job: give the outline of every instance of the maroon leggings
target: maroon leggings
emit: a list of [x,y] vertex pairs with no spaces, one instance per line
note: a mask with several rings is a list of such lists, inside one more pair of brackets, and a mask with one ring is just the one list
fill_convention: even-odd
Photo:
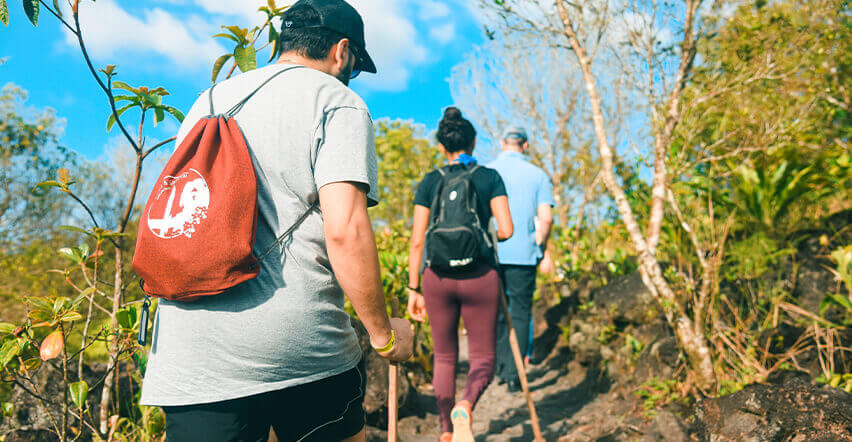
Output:
[[425,272],[422,285],[434,343],[434,368],[433,385],[443,432],[452,432],[450,414],[455,402],[455,371],[458,358],[458,336],[459,316],[463,318],[467,332],[470,367],[463,398],[474,406],[493,378],[495,363],[496,322],[499,298],[499,280],[497,272],[488,266],[460,275],[440,276],[428,268]]

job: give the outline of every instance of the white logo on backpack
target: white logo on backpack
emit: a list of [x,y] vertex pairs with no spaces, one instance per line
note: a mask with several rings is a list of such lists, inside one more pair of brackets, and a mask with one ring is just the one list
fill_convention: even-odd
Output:
[[[170,239],[182,236],[190,238],[200,223],[206,218],[210,201],[210,192],[206,181],[196,169],[189,169],[176,177],[166,176],[155,191],[156,200],[151,206],[147,215],[148,228],[156,236],[163,239]],[[178,208],[174,206],[176,200]]]
[[459,259],[451,259],[449,262],[450,267],[461,267],[466,266],[472,263],[474,258],[470,257],[469,258]]

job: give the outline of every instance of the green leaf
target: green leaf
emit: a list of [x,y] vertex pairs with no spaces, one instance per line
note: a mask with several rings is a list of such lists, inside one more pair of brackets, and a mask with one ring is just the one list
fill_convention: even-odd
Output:
[[38,369],[41,365],[42,361],[40,358],[33,358],[29,359],[24,362],[24,366],[26,370],[31,372]]
[[8,26],[8,10],[6,2],[6,0],[0,0],[0,20],[4,25]]
[[143,93],[141,95],[142,101],[145,106],[149,108],[159,106],[162,104],[162,96],[156,93]]
[[235,48],[234,54],[238,66],[242,72],[247,72],[256,69],[257,64],[256,55],[256,49],[252,46],[247,47],[239,47]]
[[50,300],[46,298],[38,297],[30,297],[25,299],[26,303],[35,308],[47,312],[53,312],[54,303]]
[[269,43],[272,43],[272,48],[268,62],[272,62],[278,54],[279,40],[278,42],[280,36],[278,32],[274,26],[270,26],[269,35]]
[[34,310],[29,313],[28,317],[36,323],[33,327],[42,327],[49,326],[48,322],[52,322],[53,318],[52,314],[46,311],[42,310]]
[[23,0],[23,6],[26,14],[28,18],[35,27],[38,24],[39,8],[40,5],[39,0]]
[[139,90],[138,88],[134,88],[128,85],[127,83],[119,81],[117,81],[112,83],[113,88],[116,89],[121,89],[129,91],[134,93],[135,94],[139,94]]
[[132,357],[136,365],[139,369],[141,375],[144,376],[146,370],[148,359],[147,353],[143,351],[138,351],[133,353]]
[[156,107],[155,110],[155,115],[154,126],[156,127],[157,124],[165,119],[165,113],[162,107]]
[[138,96],[134,95],[118,95],[113,97],[116,102],[125,101],[133,101],[133,102],[138,104]]
[[234,54],[225,54],[218,58],[214,64],[213,69],[211,80],[214,84],[221,70],[224,65]]
[[[10,417],[14,415],[14,410],[15,408],[13,403],[5,402],[1,404],[0,405],[0,412],[2,412],[2,416],[6,417]],[[4,0],[0,0],[1,3]]]
[[63,310],[70,306],[70,299],[63,297],[58,297],[54,300],[53,309],[54,314],[59,314]]
[[0,348],[0,369],[4,368],[15,358],[21,353],[24,347],[23,341],[20,339],[12,339],[3,344]]
[[38,194],[38,190],[45,191],[51,187],[56,187],[63,188],[64,186],[59,182],[55,180],[47,180],[49,181],[39,182],[33,189],[31,193]]
[[70,248],[62,248],[58,250],[58,252],[61,256],[72,261],[72,262],[76,262],[76,258],[74,253],[72,249]]
[[86,400],[88,396],[89,390],[88,384],[84,381],[79,381],[69,385],[69,390],[71,397],[72,401],[79,409],[83,409],[86,405]]
[[15,325],[10,323],[0,322],[0,334],[9,334],[13,332],[17,328]]
[[83,317],[80,313],[72,311],[67,313],[66,313],[61,317],[61,321],[64,322],[70,322],[79,321],[83,319]]
[[116,320],[119,326],[124,329],[133,329],[136,323],[137,315],[136,309],[134,307],[130,307],[116,312]]
[[164,106],[163,109],[169,113],[177,120],[182,123],[185,117],[183,113],[179,110],[178,109],[171,106]]
[[[130,108],[137,106],[137,103],[131,103],[117,110],[116,113],[119,117]],[[108,119],[107,126],[107,132],[111,131],[112,126],[115,124],[115,114],[111,114]]]
[[61,18],[63,17],[63,14],[58,2],[58,0],[53,0],[54,11],[55,11],[57,15]]
[[213,35],[213,38],[226,38],[230,39],[239,44],[240,40],[234,36],[230,34],[224,33],[221,33]]
[[242,44],[248,44],[246,37],[248,29],[242,28],[233,25],[231,26],[223,26],[224,29],[228,29],[237,39],[237,43]]
[[74,226],[67,225],[63,225],[58,228],[60,229],[77,233],[80,233],[89,236],[94,236],[93,233],[87,230]]

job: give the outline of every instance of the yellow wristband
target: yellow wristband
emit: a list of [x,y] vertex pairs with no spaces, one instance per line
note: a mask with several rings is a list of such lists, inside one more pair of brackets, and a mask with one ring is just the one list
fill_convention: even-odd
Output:
[[391,336],[389,342],[382,347],[378,348],[377,347],[373,347],[376,352],[380,353],[386,353],[390,351],[394,348],[395,344],[395,333],[392,329],[391,332]]

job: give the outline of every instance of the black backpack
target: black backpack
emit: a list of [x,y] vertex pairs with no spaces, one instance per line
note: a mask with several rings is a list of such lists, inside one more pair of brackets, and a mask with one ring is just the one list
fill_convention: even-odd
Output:
[[472,181],[472,176],[480,166],[476,165],[470,167],[445,167],[437,170],[442,175],[431,206],[430,221],[426,234],[426,265],[436,271],[442,273],[451,273],[465,271],[490,260],[493,255],[492,243],[481,223],[476,210],[478,200],[477,193]]

